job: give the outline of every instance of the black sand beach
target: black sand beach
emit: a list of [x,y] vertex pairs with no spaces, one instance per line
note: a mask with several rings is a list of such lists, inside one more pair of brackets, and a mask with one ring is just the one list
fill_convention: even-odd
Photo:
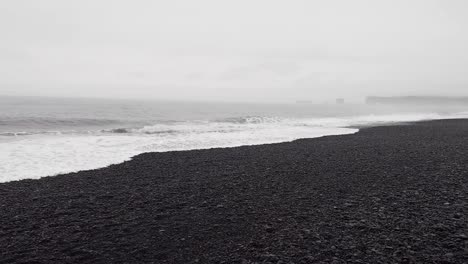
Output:
[[131,161],[101,169],[45,178],[0,184],[0,263],[468,263],[468,120],[445,120],[393,126],[366,128],[354,135],[334,136],[276,144],[223,149],[141,154]]

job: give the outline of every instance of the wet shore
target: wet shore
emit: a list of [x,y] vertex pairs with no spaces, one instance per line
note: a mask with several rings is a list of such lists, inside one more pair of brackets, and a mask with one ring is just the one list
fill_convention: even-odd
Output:
[[298,140],[294,142],[233,148],[142,154],[127,162],[101,169],[43,178],[39,180],[26,180],[0,184],[0,263],[464,263],[468,262],[468,120],[441,120],[391,126],[363,128],[358,134]]

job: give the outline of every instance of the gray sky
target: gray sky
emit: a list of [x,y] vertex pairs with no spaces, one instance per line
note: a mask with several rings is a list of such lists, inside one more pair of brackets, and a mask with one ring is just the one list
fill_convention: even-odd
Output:
[[0,5],[0,94],[11,95],[126,97],[135,98],[248,101],[329,100],[339,96],[355,101],[366,95],[468,95],[468,1],[464,0],[208,0],[40,0],[1,0]]

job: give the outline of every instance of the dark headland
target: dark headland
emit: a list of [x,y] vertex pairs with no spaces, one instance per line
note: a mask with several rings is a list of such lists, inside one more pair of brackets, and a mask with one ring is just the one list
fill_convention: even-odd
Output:
[[388,97],[384,97],[370,96],[365,99],[367,104],[378,104],[401,105],[410,105],[408,106],[423,105],[429,106],[440,105],[450,106],[457,105],[464,106],[468,104],[468,97],[454,97],[432,96],[406,96]]
[[141,154],[131,161],[101,169],[45,178],[0,184],[0,263],[468,263],[468,120],[444,120],[392,126],[365,128],[356,134],[299,140],[288,143],[221,149]]

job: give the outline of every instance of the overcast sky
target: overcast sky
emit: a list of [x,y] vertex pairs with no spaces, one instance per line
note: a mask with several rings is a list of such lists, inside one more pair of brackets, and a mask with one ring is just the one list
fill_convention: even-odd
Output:
[[0,5],[0,95],[21,95],[101,97],[246,101],[330,100],[340,96],[355,101],[367,95],[468,95],[468,1],[463,0],[228,0],[30,0],[1,0]]

